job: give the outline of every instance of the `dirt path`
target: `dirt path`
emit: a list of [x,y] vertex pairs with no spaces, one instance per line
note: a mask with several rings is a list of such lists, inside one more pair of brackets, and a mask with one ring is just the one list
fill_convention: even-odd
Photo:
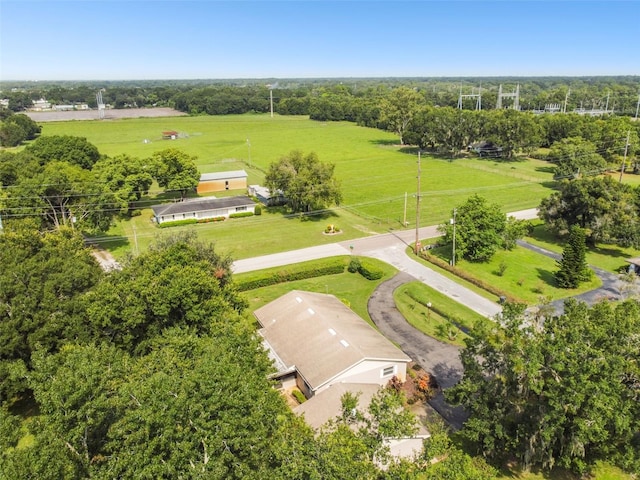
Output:
[[[188,114],[170,108],[161,107],[159,108],[141,108],[119,109],[111,109],[105,110],[104,120],[112,120],[124,118],[159,117],[183,116]],[[61,121],[84,120],[99,120],[99,113],[97,109],[91,110],[54,111],[38,112],[23,112],[35,122],[50,122]]]

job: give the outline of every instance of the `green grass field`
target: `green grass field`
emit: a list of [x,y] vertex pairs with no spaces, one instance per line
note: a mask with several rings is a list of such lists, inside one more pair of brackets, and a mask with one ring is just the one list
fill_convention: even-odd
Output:
[[[318,277],[273,285],[248,291],[242,294],[249,302],[248,312],[252,312],[256,309],[295,289],[335,295],[347,305],[356,313],[375,327],[368,313],[367,306],[368,300],[377,286],[397,273],[396,269],[388,264],[374,259],[369,259],[372,265],[383,272],[382,278],[375,281],[368,280],[357,273],[349,273],[345,269],[345,273]],[[261,270],[260,273],[276,275],[283,268],[275,267],[268,269]],[[255,275],[254,271],[234,275],[236,281]],[[321,260],[314,263],[322,263]]]
[[[295,149],[317,153],[321,161],[335,163],[337,177],[341,180],[344,200],[340,209],[335,209],[332,221],[343,229],[347,239],[351,228],[362,235],[400,227],[403,220],[407,193],[407,219],[411,225],[415,220],[415,194],[417,190],[417,153],[414,148],[400,147],[394,134],[345,122],[316,122],[304,117],[257,115],[234,115],[129,119],[102,121],[51,122],[43,124],[43,135],[73,135],[85,137],[106,155],[126,154],[144,158],[159,150],[172,147],[198,157],[197,163],[201,172],[244,169],[249,173],[248,184],[262,183],[269,164]],[[439,224],[449,218],[452,208],[477,193],[502,206],[506,212],[534,207],[550,192],[552,176],[546,163],[536,160],[501,162],[462,158],[451,161],[423,155],[421,173],[421,225]],[[249,230],[252,222],[244,222],[241,234],[237,223],[231,228],[220,228],[212,235],[220,245],[233,244],[233,250],[244,252],[252,249],[247,245],[236,243],[240,237],[255,245],[264,242],[266,237],[276,237],[273,251],[287,247],[312,245],[323,240],[316,236],[304,234],[302,244],[289,244],[289,236],[297,237],[295,230],[307,231],[302,222],[262,215],[264,229]],[[126,222],[108,232],[111,240],[104,243],[107,248],[116,247],[116,255],[134,248],[133,225]],[[151,225],[146,225],[151,211],[144,209],[135,226],[142,236],[149,234]],[[176,130],[189,136],[175,140],[161,140],[163,130]],[[155,202],[154,196],[146,199],[142,206],[149,206]],[[123,242],[113,238],[125,234],[129,237],[129,241]],[[269,253],[266,242],[259,250]],[[145,246],[143,241],[138,243],[139,250]]]

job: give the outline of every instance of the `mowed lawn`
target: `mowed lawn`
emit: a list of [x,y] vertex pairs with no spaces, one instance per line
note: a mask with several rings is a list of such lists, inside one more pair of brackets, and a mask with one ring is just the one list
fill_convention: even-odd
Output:
[[[417,181],[417,150],[399,146],[395,134],[344,122],[319,122],[296,116],[233,115],[128,119],[99,121],[52,122],[43,124],[43,135],[73,135],[85,137],[106,155],[126,154],[143,158],[165,148],[176,148],[196,157],[200,173],[244,168],[249,173],[248,184],[260,184],[270,163],[296,149],[306,152],[316,152],[321,161],[334,163],[336,176],[342,183],[343,201],[340,209],[334,209],[334,218],[319,220],[319,225],[330,219],[346,232],[343,238],[349,238],[351,229],[360,236],[400,228],[406,210],[409,227],[415,226]],[[472,194],[477,193],[498,204],[507,212],[534,207],[549,194],[552,175],[546,163],[536,160],[503,162],[461,158],[454,161],[422,155],[420,225],[438,224],[447,220],[453,207],[462,203]],[[251,221],[225,223],[221,228],[197,228],[221,244],[232,244],[234,251],[264,253],[313,245],[327,240],[315,234],[325,226],[318,225],[312,229],[308,223],[277,215],[259,217]],[[146,236],[158,231],[149,222],[151,211],[145,208],[133,223],[124,222],[108,232],[112,240],[104,245],[119,245],[116,255],[134,246],[133,225],[138,235],[138,249],[144,248]],[[161,131],[176,130],[185,136],[176,140],[161,140]],[[156,202],[152,195],[142,206],[147,207]],[[116,238],[123,234],[129,237],[128,243]]]

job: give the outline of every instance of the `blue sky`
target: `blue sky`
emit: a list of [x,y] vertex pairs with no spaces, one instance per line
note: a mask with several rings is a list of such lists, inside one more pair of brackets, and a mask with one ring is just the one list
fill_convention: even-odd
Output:
[[0,0],[0,80],[76,80],[361,77],[499,76],[545,76],[640,75],[640,1],[418,1],[226,1],[193,1],[153,0],[133,1],[91,0],[77,1],[37,0]]

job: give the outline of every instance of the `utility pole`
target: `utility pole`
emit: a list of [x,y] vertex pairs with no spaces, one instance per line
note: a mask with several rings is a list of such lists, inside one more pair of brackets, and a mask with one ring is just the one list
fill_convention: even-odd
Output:
[[251,146],[249,138],[247,138],[248,156],[248,162],[250,169],[251,167]]
[[628,150],[630,134],[630,130],[628,130],[627,136],[626,138],[624,155],[621,167],[620,175],[619,180],[620,184],[622,182],[623,174],[623,173],[625,169]]
[[273,118],[273,90],[274,89],[270,88],[270,110],[271,118]]
[[420,212],[420,200],[421,184],[420,186],[421,178],[421,153],[418,149],[418,165],[417,178],[416,213],[416,230],[415,249],[415,253],[417,256],[420,250],[419,232]]
[[133,233],[134,236],[135,252],[137,256],[139,253],[138,245],[137,236],[135,225],[135,224],[132,223]]
[[452,253],[452,266],[455,266],[455,252],[456,232],[456,218],[457,210],[455,207],[453,210],[453,217],[452,222],[453,228],[453,232]]
[[[404,201],[404,207],[403,224],[403,228],[406,228],[407,224],[406,218],[407,206],[407,192],[405,192]],[[0,223],[0,227],[1,229],[1,225]]]

